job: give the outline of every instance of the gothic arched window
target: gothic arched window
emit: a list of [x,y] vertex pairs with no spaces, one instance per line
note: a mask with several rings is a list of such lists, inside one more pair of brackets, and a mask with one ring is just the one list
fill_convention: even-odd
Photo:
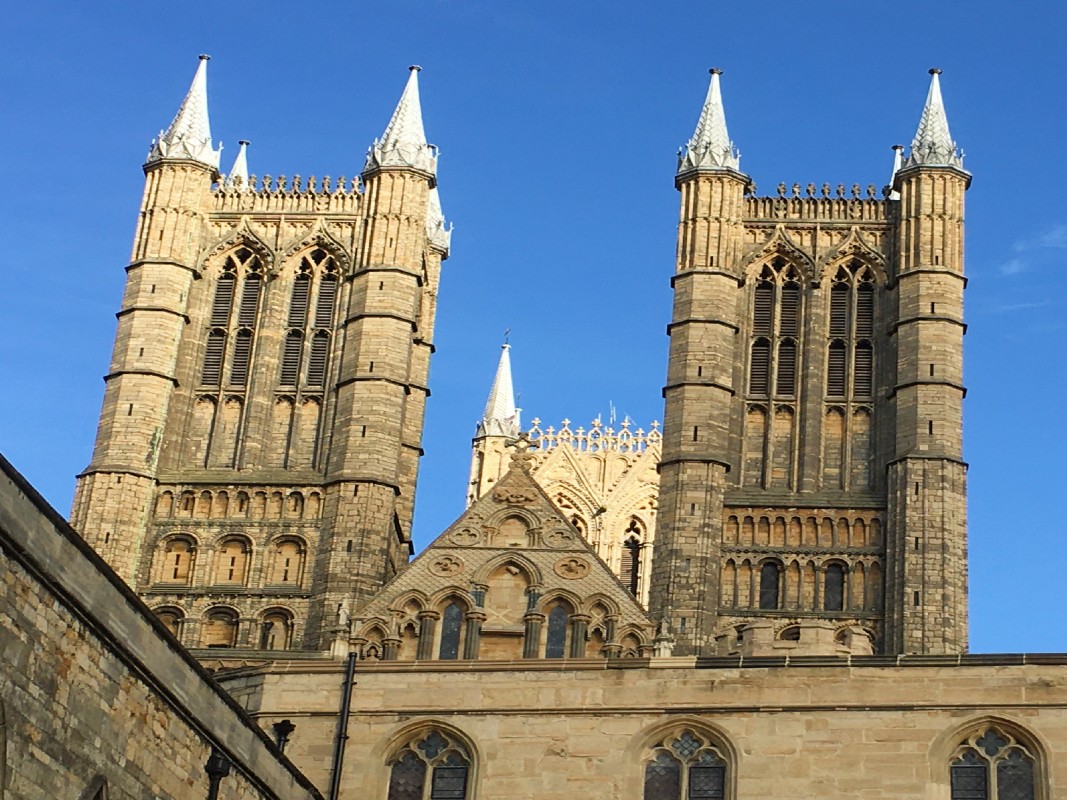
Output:
[[620,566],[620,577],[630,594],[637,597],[640,585],[642,544],[641,539],[642,531],[637,519],[632,519],[624,534],[628,537],[623,541]]
[[227,385],[237,387],[245,386],[248,380],[263,283],[262,264],[252,251],[245,247],[240,247],[227,257],[215,285],[215,290],[207,321],[209,328],[200,378],[201,385],[220,387],[227,368],[229,377]]
[[851,382],[851,396],[863,399],[870,398],[874,392],[874,352],[872,340],[874,335],[875,301],[874,272],[858,260],[837,269],[830,290],[829,339],[826,395],[830,397],[846,397]]
[[293,625],[293,618],[289,612],[282,609],[271,609],[264,614],[260,624],[260,648],[267,650],[284,650],[289,648],[291,644]]
[[801,276],[797,269],[780,256],[763,267],[753,292],[752,321],[748,385],[750,395],[764,397],[771,395],[782,397],[795,397],[797,389],[799,345],[801,331]]
[[827,566],[825,570],[823,601],[824,611],[843,611],[844,603],[845,570],[843,566],[838,563],[832,563]]
[[563,658],[566,654],[567,632],[570,614],[567,606],[559,602],[548,612],[548,619],[545,658]]
[[951,800],[1037,800],[1036,756],[1009,732],[996,725],[985,725],[970,736],[957,747],[950,764]]
[[765,610],[774,610],[779,608],[779,591],[781,567],[777,561],[770,560],[763,563],[760,570],[759,601],[759,608]]
[[387,800],[466,800],[469,796],[469,776],[471,765],[471,757],[467,748],[454,737],[437,730],[421,733],[406,742],[388,763],[390,773]]
[[459,659],[460,643],[464,613],[463,609],[455,602],[451,602],[442,612],[441,635],[439,654],[439,658],[445,660]]
[[726,800],[728,796],[728,764],[722,748],[709,737],[690,729],[685,728],[659,739],[650,749],[645,758],[643,800]]
[[[324,250],[316,247],[302,257],[297,275],[293,278],[286,332],[283,344],[279,383],[284,387],[304,387],[320,392],[325,384],[329,366],[330,345],[335,321],[339,282],[339,271],[336,261]],[[314,297],[314,314],[310,307]]]

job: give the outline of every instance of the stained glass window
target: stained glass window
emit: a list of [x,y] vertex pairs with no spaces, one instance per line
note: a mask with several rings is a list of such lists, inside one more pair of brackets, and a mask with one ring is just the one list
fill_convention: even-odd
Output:
[[445,733],[434,730],[422,733],[408,741],[391,763],[387,800],[458,800],[467,800],[470,761],[467,749],[459,742]]
[[463,610],[455,603],[451,603],[445,609],[442,615],[442,628],[439,655],[439,659],[458,659],[461,629],[463,617]]
[[564,658],[565,650],[568,619],[567,609],[561,605],[557,605],[550,612],[548,616],[548,623],[546,653],[546,658]]
[[970,737],[959,748],[950,766],[951,800],[1035,800],[1035,759],[1025,746],[1007,732],[989,725]]
[[726,762],[717,746],[706,736],[689,729],[683,729],[661,739],[654,745],[645,763],[644,784],[644,800],[726,800]]

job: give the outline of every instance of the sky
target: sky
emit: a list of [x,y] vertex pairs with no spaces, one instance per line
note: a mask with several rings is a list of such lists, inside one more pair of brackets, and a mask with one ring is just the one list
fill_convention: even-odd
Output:
[[975,180],[967,196],[967,242],[965,456],[970,465],[971,650],[978,652],[1067,652],[1067,629],[1055,609],[1067,605],[1061,543],[1063,354],[1067,211],[1054,197],[1067,183],[1064,149],[1067,10],[1058,3],[845,3],[525,2],[410,0],[404,3],[306,2],[63,3],[40,0],[6,7],[0,61],[0,274],[4,279],[0,317],[0,450],[65,515],[77,475],[89,461],[143,183],[142,165],[151,138],[173,118],[202,53],[210,53],[209,92],[212,130],[228,170],[240,139],[250,139],[250,171],[259,174],[354,176],[371,141],[383,131],[412,64],[418,64],[428,139],[440,147],[439,184],[445,215],[456,225],[442,280],[415,528],[416,543],[426,544],[463,510],[472,436],[507,328],[524,421],[587,423],[613,406],[644,426],[661,417],[678,200],[673,183],[677,149],[693,132],[711,67],[720,67],[730,135],[742,153],[741,167],[766,195],[780,182],[883,185],[889,180],[893,144],[911,142],[933,68],[939,66],[949,122]]

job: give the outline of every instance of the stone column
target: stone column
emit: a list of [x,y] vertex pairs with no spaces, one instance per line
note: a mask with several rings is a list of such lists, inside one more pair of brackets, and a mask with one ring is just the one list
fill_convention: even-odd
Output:
[[605,617],[605,643],[601,650],[603,655],[607,658],[618,658],[621,654],[621,645],[617,640],[617,617]]
[[541,657],[539,651],[542,626],[545,620],[545,615],[534,612],[528,612],[524,617],[525,629],[523,651],[523,658],[528,659]]
[[418,660],[429,660],[433,658],[433,648],[435,636],[436,622],[441,615],[435,611],[422,611],[418,616],[420,623],[420,627],[416,658]]
[[479,610],[472,610],[466,614],[466,625],[463,652],[463,658],[473,660],[478,658],[478,653],[480,641],[480,634],[482,625],[486,617],[485,613]]
[[570,618],[570,637],[569,658],[584,658],[585,654],[588,625],[590,618],[588,615],[580,614],[573,614]]
[[382,660],[397,660],[399,648],[401,643],[399,638],[391,637],[383,640]]

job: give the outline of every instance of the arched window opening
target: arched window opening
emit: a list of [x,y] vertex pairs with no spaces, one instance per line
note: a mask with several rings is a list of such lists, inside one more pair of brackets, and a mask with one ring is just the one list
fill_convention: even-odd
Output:
[[857,260],[839,268],[834,278],[830,293],[830,314],[828,330],[829,350],[826,394],[830,397],[844,397],[848,390],[850,367],[851,371],[852,396],[866,399],[874,394],[874,354],[873,341],[875,322],[875,294],[874,275],[871,269]]
[[799,314],[800,288],[797,283],[790,281],[783,285],[781,293],[781,305],[779,319],[779,336],[799,336]]
[[780,565],[774,561],[767,561],[761,566],[760,576],[759,608],[763,610],[775,610],[779,608]]
[[282,386],[296,386],[299,371],[303,346],[303,334],[299,331],[290,331],[286,334],[283,351],[280,380]]
[[753,334],[768,336],[772,334],[773,318],[774,285],[767,281],[761,281],[755,286],[754,299],[753,322]]
[[769,392],[770,348],[770,340],[761,337],[752,344],[750,372],[749,393],[755,395],[766,396]]
[[216,290],[211,310],[210,325],[225,327],[229,324],[233,301],[236,282],[236,278],[232,263],[227,265],[227,269],[220,276],[216,285]]
[[780,396],[794,396],[796,389],[797,347],[794,339],[784,339],[779,346],[776,383],[776,394]]
[[221,385],[222,364],[226,343],[226,331],[219,329],[214,329],[209,333],[205,349],[204,363],[201,373],[201,384],[207,386],[217,386]]
[[323,331],[318,331],[312,339],[307,376],[308,387],[322,387],[324,383],[330,339],[329,334]]
[[620,568],[620,577],[630,594],[637,597],[639,590],[641,571],[641,560],[642,544],[639,537],[640,531],[636,521],[632,521],[626,532],[629,536],[623,543]]
[[293,585],[301,583],[304,555],[304,548],[301,542],[290,540],[286,540],[278,543],[275,554],[274,565],[271,577],[271,583],[278,585]]
[[[319,390],[325,385],[339,286],[339,278],[335,261],[328,253],[320,248],[316,248],[302,257],[298,273],[294,279],[287,324],[288,330],[283,344],[280,384],[286,387],[299,387],[302,374],[307,388]],[[316,300],[313,315],[310,306],[313,293]]]
[[853,396],[861,398],[871,397],[873,391],[873,350],[869,341],[861,341],[856,344],[854,355],[854,371]]
[[244,585],[246,581],[249,551],[248,545],[245,540],[237,538],[224,540],[220,545],[216,560],[215,579],[214,583],[218,585]]
[[252,338],[252,332],[248,329],[241,329],[237,334],[235,339],[233,359],[230,377],[230,384],[236,386],[243,386],[247,384],[249,364],[251,354]]
[[243,246],[227,257],[222,272],[216,282],[214,297],[207,324],[213,329],[208,333],[201,374],[201,385],[221,387],[229,340],[233,343],[229,363],[228,386],[247,386],[263,280],[259,261],[253,252]]
[[288,612],[281,610],[271,610],[264,615],[261,623],[260,636],[260,648],[267,650],[285,650],[290,648],[293,628],[292,617]]
[[957,749],[951,762],[951,800],[1036,800],[1036,759],[1029,749],[1008,732],[996,726],[987,725],[969,737]]
[[843,611],[844,603],[845,570],[841,564],[834,563],[827,566],[825,570],[823,599],[825,611]]
[[846,344],[840,340],[835,340],[829,345],[827,380],[827,395],[831,397],[844,397],[846,381]]
[[287,327],[301,329],[306,325],[310,293],[311,278],[305,271],[295,277],[291,298]]
[[317,299],[314,324],[316,328],[325,329],[331,328],[333,324],[338,284],[337,275],[329,272],[323,275],[320,285]]
[[238,629],[238,618],[234,611],[227,609],[217,609],[208,612],[202,627],[202,646],[209,648],[232,647],[236,645]]
[[441,638],[439,652],[439,658],[443,660],[454,660],[459,658],[461,636],[464,611],[457,603],[452,602],[443,610],[442,617]]
[[868,275],[865,282],[859,284],[857,288],[856,319],[856,337],[872,337],[874,332],[874,288]]
[[262,277],[256,272],[251,272],[246,276],[242,289],[241,301],[238,314],[238,326],[251,328],[255,325],[259,302]]
[[849,325],[849,288],[847,283],[839,282],[843,273],[839,272],[838,279],[831,288],[830,336],[847,336]]
[[169,539],[164,546],[162,557],[161,571],[159,576],[160,582],[188,585],[191,580],[196,550],[195,543],[183,537]]
[[471,758],[466,748],[455,738],[437,730],[425,732],[410,741],[394,756],[389,765],[390,769],[388,800],[467,800]]
[[665,737],[655,743],[646,757],[643,800],[725,800],[727,796],[727,762],[721,749],[707,737],[689,729],[685,729],[675,734]]
[[545,658],[563,658],[566,653],[567,630],[570,616],[568,608],[562,604],[557,604],[550,611],[548,615],[548,621]]
[[154,610],[155,615],[168,631],[175,637],[180,637],[181,625],[184,619],[184,614],[180,609],[169,607]]

